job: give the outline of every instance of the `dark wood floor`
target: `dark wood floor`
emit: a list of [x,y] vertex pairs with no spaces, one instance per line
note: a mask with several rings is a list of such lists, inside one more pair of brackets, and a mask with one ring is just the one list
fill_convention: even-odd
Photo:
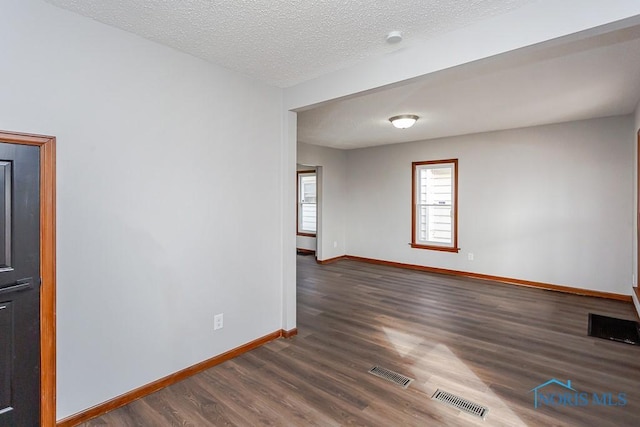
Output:
[[[84,424],[88,426],[240,426],[275,425],[458,426],[474,425],[501,426],[640,426],[640,347],[586,336],[588,312],[636,320],[632,304],[628,303],[398,269],[346,260],[323,266],[316,264],[312,256],[298,256],[298,337],[278,340]],[[570,383],[580,393],[626,393],[627,405],[610,407],[596,405],[534,408],[534,395],[530,390],[552,378]],[[485,422],[430,399],[438,387],[490,407]],[[406,390],[366,372],[376,364],[416,379]],[[547,392],[563,392],[550,386]]]

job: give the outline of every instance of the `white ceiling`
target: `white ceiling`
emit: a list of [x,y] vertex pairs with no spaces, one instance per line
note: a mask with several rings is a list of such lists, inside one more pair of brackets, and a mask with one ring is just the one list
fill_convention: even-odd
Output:
[[[627,114],[632,113],[640,98],[640,25],[594,37],[563,43],[554,42],[553,47],[538,46],[498,56],[426,76],[410,83],[343,100],[335,101],[298,114],[298,139],[302,142],[345,149],[357,148],[513,128]],[[401,130],[395,129],[387,119],[397,114],[410,114],[421,116],[413,128]]]
[[[640,98],[640,25],[584,39],[531,47],[429,75],[411,82],[331,102],[298,114],[298,139],[303,142],[346,149],[411,141],[631,113]],[[398,0],[391,1],[349,0],[302,1],[298,0],[45,0],[55,5],[169,46],[270,84],[286,87],[413,45],[536,2],[532,0]],[[386,120],[391,116],[406,113],[421,116],[414,128],[398,131]],[[401,30],[405,38],[400,45],[388,45],[384,38],[390,30]]]
[[185,52],[265,82],[282,87],[290,86],[348,66],[367,58],[378,56],[398,48],[385,42],[386,33],[393,30],[401,30],[405,39],[403,46],[461,28],[491,17],[506,13],[536,0],[325,0],[321,1],[285,0],[45,0],[55,5]]

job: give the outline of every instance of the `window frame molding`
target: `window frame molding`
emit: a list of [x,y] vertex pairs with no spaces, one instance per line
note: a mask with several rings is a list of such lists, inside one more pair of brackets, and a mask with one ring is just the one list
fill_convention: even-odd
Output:
[[[316,195],[317,193],[317,170],[297,170],[296,173],[296,235],[304,237],[317,237],[317,230],[316,233],[303,232],[299,231],[300,221],[300,174],[314,174],[316,177]],[[316,230],[317,228],[317,213],[316,215]],[[316,197],[316,210],[317,208],[317,195]]]
[[[458,159],[452,159],[436,160],[412,162],[412,184],[411,189],[412,193],[411,200],[411,240],[410,247],[417,249],[434,250],[448,252],[457,253],[461,250],[458,246]],[[453,241],[451,246],[445,246],[433,244],[424,244],[416,242],[417,203],[416,184],[416,172],[419,166],[428,165],[436,165],[439,164],[454,164],[453,182],[452,209],[453,207],[452,226]]]

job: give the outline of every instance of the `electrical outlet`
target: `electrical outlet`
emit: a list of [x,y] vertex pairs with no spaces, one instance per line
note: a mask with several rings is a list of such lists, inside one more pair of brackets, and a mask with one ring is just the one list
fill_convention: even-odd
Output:
[[216,314],[214,317],[214,330],[217,330],[223,328],[223,313],[219,313],[221,314]]
[[474,254],[472,253],[468,253],[468,259],[469,261],[473,261],[474,259]]
[[333,242],[333,247],[336,248],[337,248],[338,244],[338,242],[336,241]]

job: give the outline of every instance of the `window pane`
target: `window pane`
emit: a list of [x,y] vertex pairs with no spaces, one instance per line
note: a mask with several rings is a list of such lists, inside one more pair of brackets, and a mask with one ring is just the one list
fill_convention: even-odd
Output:
[[316,176],[301,176],[300,185],[300,190],[301,192],[300,197],[302,203],[316,203]]
[[300,231],[311,232],[316,232],[316,203],[306,203],[301,205],[301,224]]
[[419,203],[424,204],[447,205],[451,205],[452,201],[452,167],[444,168],[426,168],[420,170],[420,192]]
[[451,207],[447,206],[435,206],[419,205],[418,210],[418,239],[423,242],[430,242],[448,244],[452,244],[452,226]]

